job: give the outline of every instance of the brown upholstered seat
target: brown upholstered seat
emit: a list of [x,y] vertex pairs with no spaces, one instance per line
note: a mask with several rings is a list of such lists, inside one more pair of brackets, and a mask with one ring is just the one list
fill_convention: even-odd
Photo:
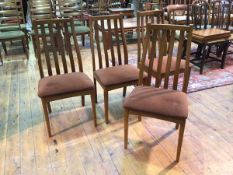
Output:
[[124,103],[124,108],[135,111],[148,113],[166,116],[171,117],[178,117],[187,118],[188,114],[188,102],[187,97],[185,93],[173,90],[169,90],[165,89],[150,87],[136,87],[132,92],[126,99]]
[[93,90],[94,89],[94,85],[90,78],[86,75],[84,73],[78,72],[74,72],[76,73],[71,73],[59,75],[56,75],[43,78],[39,81],[38,90],[38,96],[41,97],[47,97],[56,95],[60,95],[70,93],[81,91],[89,90]]
[[[167,56],[164,56],[163,59],[161,70],[161,72],[162,74],[166,72],[167,60]],[[174,72],[176,69],[176,65],[177,59],[176,57],[172,57],[171,64],[170,72]],[[153,70],[156,71],[158,66],[158,61],[157,57],[154,61]],[[181,60],[180,65],[180,70],[184,70],[185,68],[185,60]],[[145,66],[148,67],[149,63],[149,62],[148,58],[145,63]],[[190,65],[191,67],[191,64]]]
[[[118,65],[120,66],[111,67],[97,70],[94,75],[101,85],[106,87],[123,83],[131,82],[131,81],[133,82],[138,80],[139,73],[139,69],[136,66],[132,65]],[[146,78],[146,74],[144,74],[145,76]]]

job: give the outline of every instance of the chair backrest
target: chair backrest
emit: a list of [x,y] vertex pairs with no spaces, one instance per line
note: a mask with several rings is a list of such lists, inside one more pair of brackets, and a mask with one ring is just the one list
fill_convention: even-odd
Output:
[[19,3],[19,0],[7,0],[9,1],[0,2],[0,16],[1,26],[13,26],[18,25],[20,29],[20,23],[23,23],[24,19],[22,14],[24,14],[19,11],[19,9],[22,9],[22,5],[20,1]]
[[138,58],[137,63],[139,63],[141,55],[142,45],[145,37],[146,27],[147,23],[157,24],[164,23],[164,19],[163,12],[162,10],[156,10],[152,11],[139,11],[137,14],[137,37],[138,41],[137,45],[138,49]]
[[[35,20],[33,23],[35,33],[37,54],[38,62],[40,73],[41,78],[54,75],[61,74],[78,71],[83,72],[82,63],[80,52],[75,32],[74,27],[73,19],[57,19]],[[49,31],[49,35],[45,35],[45,30],[47,27]],[[75,50],[72,52],[72,43],[74,43]],[[71,27],[71,32],[69,32],[69,27]]]
[[196,29],[207,29],[208,26],[210,21],[210,6],[207,0],[195,0],[192,5],[191,8],[192,14],[192,18],[193,28]]
[[[126,40],[124,31],[123,22],[123,16],[121,15],[110,15],[106,16],[94,16],[90,17],[90,35],[91,47],[92,55],[93,67],[93,71],[106,67],[114,66],[117,65],[128,64],[128,56]],[[96,49],[95,47],[96,44]]]
[[71,17],[75,18],[76,17],[80,17],[84,11],[82,10],[82,6],[78,5],[78,4],[77,0],[59,0],[58,3],[59,7],[59,11],[60,11],[62,17],[67,18]]
[[[187,91],[189,73],[190,51],[191,44],[192,28],[188,26],[184,26],[167,24],[148,24],[147,27],[146,39],[144,41],[141,66],[140,68],[139,85],[151,85],[152,74],[154,69],[154,65],[155,59],[157,63],[156,80],[155,85],[157,88],[161,86],[162,70],[162,65],[166,65],[163,86],[166,89],[170,88],[176,90],[177,90],[179,77],[181,76],[180,71],[181,62],[182,54],[185,47],[186,49],[185,69],[182,84],[182,91],[185,92]],[[177,31],[180,33],[178,47],[179,48],[175,47],[175,34]],[[172,57],[176,57],[175,70],[171,69],[171,65]],[[143,82],[143,73],[145,70],[148,74],[148,78],[147,82]],[[147,58],[149,61],[149,66],[145,66]],[[172,74],[173,76],[169,76]]]
[[37,20],[46,19],[50,19],[54,17],[54,15],[52,5],[50,0],[29,0],[30,11],[31,15],[31,19],[32,21]]
[[231,23],[230,18],[232,6],[232,1],[230,0],[213,0],[215,1],[211,1],[210,6],[211,4],[211,19],[210,23],[212,28],[219,28],[223,29],[228,30],[230,23]]

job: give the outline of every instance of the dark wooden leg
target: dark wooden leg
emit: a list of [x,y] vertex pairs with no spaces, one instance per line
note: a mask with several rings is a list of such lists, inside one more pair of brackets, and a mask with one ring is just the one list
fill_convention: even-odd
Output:
[[23,49],[26,55],[26,58],[29,59],[28,49],[27,49],[26,44],[26,40],[25,36],[22,40]]
[[95,92],[95,102],[98,103],[97,94],[97,88],[96,79],[94,79]]
[[108,91],[106,90],[104,90],[104,100],[105,114],[105,121],[107,125],[109,123],[108,118]]
[[94,123],[95,128],[97,125],[96,109],[95,98],[96,94],[95,96],[95,91],[94,89],[91,95],[92,110],[92,111]]
[[82,106],[85,106],[85,96],[83,96],[85,95],[81,96]]
[[3,61],[2,56],[0,51],[0,65],[3,65]]
[[227,51],[229,47],[230,43],[228,42],[226,42],[223,47],[223,52],[221,64],[221,68],[224,69],[226,56],[227,55]]
[[82,39],[82,45],[85,46],[85,34],[83,34],[81,35]]
[[179,134],[178,143],[177,152],[176,161],[179,162],[181,150],[183,139],[184,132],[185,126],[186,121],[185,121],[181,123],[180,124]]
[[36,45],[35,36],[32,36],[32,40],[34,52],[37,59]]
[[51,103],[50,105],[49,101],[47,104],[48,108],[48,112],[51,113],[52,113]]
[[206,46],[204,43],[203,46],[202,50],[203,50],[201,58],[200,72],[201,75],[203,73],[204,63],[205,65],[206,53]]
[[8,55],[5,42],[2,42],[2,46],[6,56],[7,55]]
[[139,122],[140,120],[141,122],[142,118],[139,114],[138,119]]
[[49,119],[48,109],[47,104],[43,99],[42,102],[44,113],[46,123],[48,131],[49,138],[50,137],[52,136],[51,131],[51,129]]
[[179,124],[177,122],[175,128],[176,129],[180,128],[179,127]]
[[124,112],[124,148],[127,149],[128,143],[128,123],[129,111],[125,109]]
[[126,95],[127,89],[127,87],[123,87],[123,97],[127,96]]

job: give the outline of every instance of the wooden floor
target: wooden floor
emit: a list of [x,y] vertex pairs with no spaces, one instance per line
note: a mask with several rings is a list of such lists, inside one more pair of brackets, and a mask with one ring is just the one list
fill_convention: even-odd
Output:
[[[52,108],[55,113],[51,116],[52,130],[56,135],[50,139],[48,137],[41,106],[40,100],[37,96],[37,86],[39,76],[35,59],[31,50],[29,62],[25,60],[25,55],[13,53],[5,59],[4,65],[0,67],[0,175],[9,175],[13,174],[30,175],[45,175],[49,174],[56,175],[66,175],[70,174],[77,175],[81,174],[92,175],[132,174],[141,175],[167,174],[174,175],[178,174],[199,175],[205,174],[212,175],[233,175],[233,85],[221,87],[189,94],[189,117],[187,121],[181,157],[179,164],[174,163],[176,153],[177,141],[177,134],[174,124],[160,121],[155,119],[143,118],[142,122],[138,122],[135,116],[131,116],[130,120],[129,137],[129,149],[125,151],[123,147],[122,90],[110,92],[110,124],[106,125],[104,122],[103,101],[103,94],[100,88],[98,90],[99,102],[97,107],[98,123],[98,127],[94,128],[91,114],[90,101],[89,97],[86,97],[86,107],[81,107],[80,98],[75,98],[59,101],[52,103]],[[91,77],[91,57],[89,49],[81,48],[85,70]]]

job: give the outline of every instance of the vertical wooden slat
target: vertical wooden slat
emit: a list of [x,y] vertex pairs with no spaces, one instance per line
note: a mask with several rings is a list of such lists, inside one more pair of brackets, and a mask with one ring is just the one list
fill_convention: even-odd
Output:
[[106,43],[110,45],[111,55],[112,59],[112,63],[114,67],[115,65],[115,57],[113,43],[112,39],[112,34],[111,21],[110,19],[107,19],[108,33],[110,37],[109,38],[109,43]]
[[[72,28],[72,27],[67,25],[67,23],[64,23],[64,39],[66,47],[64,48],[66,48],[68,53],[71,66],[71,71],[74,72],[75,72],[75,65],[72,51],[72,47],[70,41],[72,33],[69,32],[69,28],[68,27]],[[70,31],[73,32],[75,31]]]
[[123,15],[121,15],[120,19],[119,17],[120,27],[120,31],[122,38],[123,49],[124,57],[123,56],[124,60],[124,64],[128,64],[128,56],[127,45],[125,35],[123,23]]
[[77,55],[79,70],[79,72],[83,72],[83,67],[81,58],[81,54],[79,48],[77,39],[76,35],[77,36],[74,25],[73,18],[70,22],[71,32],[71,37],[73,38],[75,49]]
[[118,23],[116,22],[118,22],[117,19],[113,19],[114,23],[114,27],[116,39],[117,45],[117,52],[118,64],[121,65],[122,65],[122,61],[120,60],[122,60],[121,55],[121,48],[120,44],[119,31]]
[[100,26],[101,24],[101,29],[103,41],[103,46],[105,58],[105,61],[106,67],[109,67],[109,60],[108,53],[107,48],[108,48],[107,44],[108,46],[107,40],[108,42],[108,37],[111,37],[109,36],[110,34],[106,31],[105,27],[105,23],[103,22],[105,22],[103,19],[99,22],[101,22]]
[[42,40],[43,44],[43,48],[44,48],[45,55],[47,66],[49,76],[53,75],[52,72],[50,59],[48,47],[47,42],[45,30],[45,26],[44,25],[40,25],[41,33]]
[[166,67],[166,71],[164,83],[164,88],[168,89],[166,88],[168,88],[169,79],[171,64],[173,51],[175,38],[175,30],[172,30],[169,43],[168,52],[167,62]]
[[137,39],[138,37],[137,44],[137,48],[138,46],[137,51],[138,52],[137,55],[138,53],[137,57],[138,55],[137,60],[138,65],[140,64],[138,63],[142,60],[140,60],[141,54],[141,42],[142,44],[141,32],[143,29],[143,27],[141,27],[140,22],[142,17],[140,16],[140,12],[138,12],[137,15]]
[[57,53],[55,46],[55,40],[54,42],[55,38],[55,35],[58,35],[56,34],[54,35],[53,25],[51,24],[48,25],[49,29],[49,33],[51,44],[53,54],[55,65],[57,75],[58,74],[60,74],[60,70],[59,65]]
[[56,25],[56,29],[58,34],[57,36],[58,38],[58,45],[59,51],[61,55],[63,68],[64,69],[64,73],[68,73],[68,69],[67,64],[65,53],[64,42],[62,37],[61,35],[62,31],[63,33],[61,25],[57,23]]
[[173,85],[173,89],[176,90],[177,90],[178,82],[179,75],[180,71],[180,66],[181,58],[183,50],[184,44],[184,31],[180,31],[179,43],[178,48],[177,55],[176,66],[174,76]]
[[94,27],[93,23],[94,23],[92,19],[90,19],[90,44],[92,56],[93,72],[96,70],[96,65],[95,56],[95,52],[94,43],[95,45],[94,38],[94,30],[95,32]]
[[103,68],[102,57],[100,45],[99,34],[99,30],[98,21],[94,21],[94,31],[95,37],[97,48],[98,57],[99,63],[99,67],[100,69]]

